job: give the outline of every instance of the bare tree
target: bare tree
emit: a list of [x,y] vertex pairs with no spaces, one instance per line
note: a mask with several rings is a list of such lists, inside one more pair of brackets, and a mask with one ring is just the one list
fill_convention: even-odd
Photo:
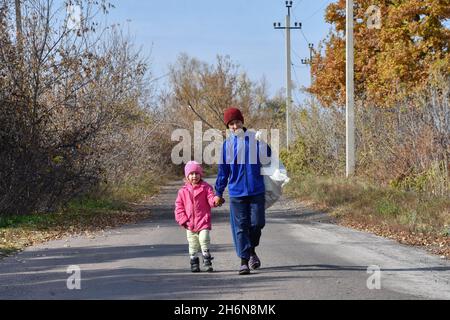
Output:
[[148,84],[148,64],[126,36],[116,27],[107,27],[98,22],[99,13],[106,13],[110,6],[106,1],[71,1],[67,4],[82,4],[81,23],[77,28],[70,28],[67,19],[61,22],[56,18],[66,11],[66,6],[54,8],[51,0],[35,0],[22,3],[22,22],[23,50],[20,55],[14,43],[7,17],[10,13],[6,5],[0,12],[0,105],[0,146],[3,151],[0,155],[0,213],[23,213],[52,210],[76,196],[88,192],[103,182],[116,182],[126,178],[131,174],[151,169],[153,156],[152,143],[155,122],[144,106],[146,96],[151,89]]

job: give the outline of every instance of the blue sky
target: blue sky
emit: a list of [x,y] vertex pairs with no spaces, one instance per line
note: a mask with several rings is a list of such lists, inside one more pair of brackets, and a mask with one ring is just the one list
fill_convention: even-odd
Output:
[[[151,56],[153,74],[157,77],[166,73],[168,64],[175,62],[178,55],[184,52],[203,61],[213,63],[217,54],[228,55],[246,71],[252,80],[258,80],[265,76],[270,86],[269,91],[271,95],[285,86],[285,41],[284,30],[273,30],[273,22],[281,22],[284,26],[284,21],[287,11],[284,0],[230,0],[226,1],[184,0],[110,0],[116,7],[108,15],[108,23],[120,23],[128,28],[138,47],[142,47],[144,53]],[[301,64],[301,58],[309,57],[308,41],[315,45],[326,36],[330,28],[324,21],[324,9],[333,0],[294,0],[291,16],[291,22],[297,21],[303,24],[303,34],[298,29],[291,32],[293,72],[291,77],[296,85],[309,86],[309,68]],[[302,95],[297,91],[294,96],[294,100],[302,100]],[[159,83],[164,86],[164,78]]]

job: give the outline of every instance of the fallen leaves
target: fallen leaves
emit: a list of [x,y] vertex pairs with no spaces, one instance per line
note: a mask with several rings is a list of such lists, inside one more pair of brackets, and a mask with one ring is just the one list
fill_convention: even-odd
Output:
[[395,240],[403,244],[421,247],[424,247],[427,251],[450,260],[450,237],[437,235],[413,232],[409,230],[404,226],[390,225],[387,223],[381,223],[374,219],[351,216],[345,216],[337,219],[338,224],[358,230],[375,234],[387,238]]

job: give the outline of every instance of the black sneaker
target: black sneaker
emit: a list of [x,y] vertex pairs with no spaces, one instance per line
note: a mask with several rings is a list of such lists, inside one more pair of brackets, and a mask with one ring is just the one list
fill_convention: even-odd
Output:
[[212,260],[215,259],[209,254],[207,255],[203,255],[203,265],[206,269],[207,272],[212,272],[213,270],[212,264]]
[[200,272],[200,269],[199,258],[197,257],[193,258],[191,258],[190,261],[191,268],[191,272]]
[[250,268],[254,270],[259,268],[261,266],[261,262],[258,256],[257,257],[256,253],[250,255],[249,264]]
[[248,265],[241,265],[239,272],[239,275],[246,275],[250,274],[250,270]]

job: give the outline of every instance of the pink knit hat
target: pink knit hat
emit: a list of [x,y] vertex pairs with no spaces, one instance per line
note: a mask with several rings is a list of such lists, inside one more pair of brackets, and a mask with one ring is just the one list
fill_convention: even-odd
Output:
[[185,177],[188,177],[190,173],[195,172],[199,173],[201,177],[202,175],[203,177],[203,170],[200,164],[195,161],[189,161],[185,166]]

